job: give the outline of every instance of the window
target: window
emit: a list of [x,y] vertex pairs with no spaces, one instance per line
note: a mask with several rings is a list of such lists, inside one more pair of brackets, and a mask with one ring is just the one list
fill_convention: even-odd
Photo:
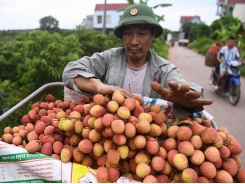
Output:
[[97,16],[97,23],[102,23],[102,16]]
[[111,23],[111,16],[109,15],[107,16],[106,17],[106,23]]

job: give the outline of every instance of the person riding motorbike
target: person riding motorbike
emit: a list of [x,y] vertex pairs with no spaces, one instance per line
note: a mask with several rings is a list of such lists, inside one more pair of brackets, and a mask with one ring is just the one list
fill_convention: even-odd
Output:
[[[203,106],[212,104],[212,99],[203,99],[203,88],[195,83],[187,82],[179,72],[178,68],[171,63],[150,50],[151,45],[153,40],[161,35],[163,31],[161,25],[157,22],[156,17],[152,9],[146,5],[140,4],[135,4],[126,8],[119,23],[114,30],[114,33],[118,38],[122,39],[123,47],[113,48],[107,50],[99,53],[94,53],[91,57],[85,56],[78,60],[69,62],[63,72],[63,81],[65,86],[80,93],[94,94],[111,95],[116,91],[120,91],[126,98],[133,94],[140,94],[152,98],[156,98],[163,99],[172,103],[173,114],[176,118],[189,115],[203,110]],[[131,89],[129,91],[129,85]]]
[[175,43],[175,39],[172,38],[170,41],[171,48],[172,47],[173,47]]
[[213,88],[217,91],[219,90],[219,86],[221,81],[225,75],[226,68],[225,63],[226,60],[232,60],[236,59],[241,60],[241,58],[238,50],[236,46],[235,48],[235,38],[233,37],[229,37],[227,44],[228,45],[223,46],[219,51],[217,57],[218,62],[219,60],[219,76],[217,80],[216,86]]

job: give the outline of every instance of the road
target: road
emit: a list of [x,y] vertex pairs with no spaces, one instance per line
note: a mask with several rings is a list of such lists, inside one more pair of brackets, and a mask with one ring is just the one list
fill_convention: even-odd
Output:
[[180,47],[176,44],[174,47],[170,47],[169,51],[168,60],[180,69],[179,71],[185,78],[188,81],[194,82],[200,85],[204,88],[204,94],[205,98],[209,99],[213,99],[213,104],[204,107],[206,111],[212,115],[218,127],[222,126],[227,128],[230,134],[236,137],[243,150],[239,157],[242,159],[242,167],[245,168],[245,140],[244,142],[245,134],[245,79],[241,77],[241,96],[240,100],[236,106],[232,106],[229,102],[229,100],[227,97],[216,94],[209,84],[208,82],[209,76],[210,78],[212,68],[205,66],[204,60],[205,58],[204,56],[193,51],[185,47]]

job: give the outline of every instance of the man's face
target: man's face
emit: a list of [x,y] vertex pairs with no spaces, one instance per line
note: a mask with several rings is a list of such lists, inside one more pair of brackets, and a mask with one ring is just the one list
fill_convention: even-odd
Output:
[[235,40],[231,39],[228,40],[228,45],[229,47],[233,47],[235,44]]
[[138,62],[142,61],[142,59],[146,59],[147,58],[147,54],[150,47],[153,39],[155,38],[155,34],[152,34],[150,29],[149,26],[138,24],[140,25],[130,25],[124,28],[123,34],[122,38],[124,46],[125,49],[127,54],[127,58],[131,60],[131,61]]

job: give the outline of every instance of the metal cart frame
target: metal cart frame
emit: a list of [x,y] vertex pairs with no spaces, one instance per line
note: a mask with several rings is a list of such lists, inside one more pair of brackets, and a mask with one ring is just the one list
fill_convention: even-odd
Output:
[[[28,96],[17,104],[0,116],[0,123],[12,114],[17,110],[23,106],[39,94],[45,90],[50,87],[63,86],[64,88],[64,86],[63,82],[50,82],[52,83],[48,83],[42,86]],[[213,116],[208,113],[208,112],[204,110],[200,112],[198,112],[198,114],[200,118],[209,119],[207,120],[211,121],[213,128],[218,129],[218,127],[215,121],[214,120]]]

